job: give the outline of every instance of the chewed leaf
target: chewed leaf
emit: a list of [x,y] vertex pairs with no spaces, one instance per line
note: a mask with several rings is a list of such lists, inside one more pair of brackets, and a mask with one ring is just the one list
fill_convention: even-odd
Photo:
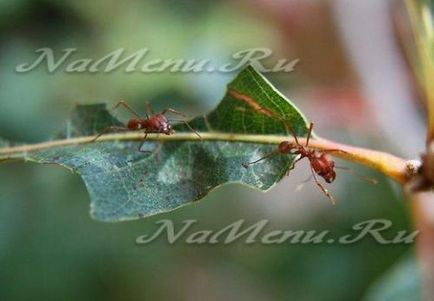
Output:
[[108,112],[105,104],[97,104],[93,105],[77,105],[71,114],[70,118],[67,122],[64,130],[60,134],[59,132],[58,138],[68,138],[92,135],[99,133],[109,126],[122,126],[123,124],[117,119]]
[[[117,221],[134,219],[168,211],[201,199],[213,189],[227,183],[242,183],[265,191],[277,183],[287,172],[294,160],[292,156],[277,156],[260,164],[256,164],[248,169],[243,168],[242,164],[259,158],[276,149],[275,145],[229,141],[218,141],[214,140],[176,141],[164,141],[148,140],[141,146],[142,142],[133,140],[99,141],[91,143],[52,147],[27,154],[25,159],[41,163],[56,163],[75,171],[83,178],[91,198],[91,212],[94,217],[103,221]],[[228,86],[228,90],[222,101],[215,110],[205,116],[198,117],[190,121],[191,126],[201,133],[228,133],[240,135],[262,134],[287,135],[287,129],[280,119],[273,118],[274,113],[288,121],[299,136],[305,136],[308,130],[306,121],[302,114],[261,75],[254,68],[249,66],[242,71]],[[107,126],[121,123],[106,110],[105,105],[80,106],[75,109],[63,135],[64,138],[95,135]],[[180,124],[175,127],[177,133],[191,132],[185,125]],[[139,147],[147,152],[138,152]]]

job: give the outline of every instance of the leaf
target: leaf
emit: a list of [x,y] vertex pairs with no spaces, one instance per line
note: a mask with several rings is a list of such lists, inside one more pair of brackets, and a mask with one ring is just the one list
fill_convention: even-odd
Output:
[[409,254],[392,267],[388,272],[371,286],[366,296],[363,300],[368,301],[400,301],[415,300],[413,301],[423,300],[422,295],[422,280],[420,268],[417,259],[413,254]]
[[56,138],[67,138],[83,136],[94,135],[103,131],[106,127],[111,125],[116,126],[122,126],[123,124],[109,113],[106,108],[106,104],[97,104],[93,105],[77,105],[72,113],[70,118],[66,124],[65,128]]
[[[201,199],[212,190],[226,183],[242,183],[266,191],[284,177],[294,160],[293,156],[278,156],[246,169],[242,167],[242,163],[254,160],[276,149],[276,145],[230,141],[199,140],[193,141],[155,141],[148,140],[141,146],[147,153],[137,151],[143,142],[119,140],[120,141],[98,141],[94,143],[60,146],[19,155],[25,159],[40,163],[55,163],[66,167],[77,173],[83,178],[91,198],[91,215],[102,221],[117,221],[134,219],[168,211]],[[260,74],[252,67],[248,65],[228,86],[229,91],[215,110],[205,116],[198,117],[190,121],[191,126],[202,133],[216,134],[220,133],[249,134],[273,134],[288,135],[286,128],[278,119],[267,116],[267,111],[262,112],[252,109],[256,106],[271,110],[289,121],[295,132],[300,136],[307,136],[307,123],[303,115]],[[72,118],[61,136],[66,138],[95,135],[111,124],[119,124],[118,120],[108,113],[104,105],[77,106],[72,114]],[[184,132],[191,133],[186,125],[180,124],[175,126],[177,133]],[[249,102],[233,96],[233,91],[249,97]]]
[[8,141],[4,139],[0,138],[0,147],[6,147],[10,146],[10,145],[9,141]]

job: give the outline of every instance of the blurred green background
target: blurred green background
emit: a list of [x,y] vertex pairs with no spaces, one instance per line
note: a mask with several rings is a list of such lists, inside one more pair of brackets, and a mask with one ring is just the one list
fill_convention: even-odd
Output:
[[[413,245],[380,245],[369,237],[351,245],[326,244],[270,245],[235,243],[227,245],[189,245],[182,241],[171,245],[163,238],[143,247],[135,244],[136,237],[156,231],[158,219],[171,219],[179,228],[184,219],[198,219],[194,230],[220,229],[240,219],[250,225],[263,219],[269,219],[269,229],[294,230],[329,230],[333,235],[350,234],[353,224],[370,219],[387,219],[394,223],[388,235],[413,228],[409,212],[399,187],[381,175],[345,162],[339,163],[380,181],[379,185],[370,185],[355,177],[339,174],[331,189],[339,204],[333,208],[312,181],[299,192],[294,188],[309,175],[307,164],[300,164],[294,173],[266,194],[236,185],[229,185],[217,190],[195,205],[139,221],[110,224],[94,221],[89,216],[89,198],[79,177],[58,166],[44,166],[14,162],[1,165],[0,173],[0,300],[394,300],[395,285],[418,301],[417,274],[413,269]],[[139,111],[149,99],[157,110],[171,106],[192,116],[212,109],[224,94],[226,84],[236,73],[157,73],[125,72],[122,68],[109,73],[68,73],[62,68],[52,74],[41,66],[27,73],[16,73],[15,66],[36,60],[36,49],[50,47],[58,58],[64,48],[78,48],[74,58],[99,58],[119,48],[125,48],[128,55],[142,48],[150,49],[145,61],[157,58],[207,58],[218,64],[233,62],[232,53],[248,48],[267,48],[273,51],[268,67],[280,58],[301,59],[294,72],[267,74],[271,81],[316,124],[319,135],[342,142],[384,150],[403,155],[413,155],[412,150],[397,148],[386,135],[399,127],[399,122],[388,124],[387,130],[377,119],[378,106],[388,107],[386,93],[398,89],[392,81],[382,81],[395,71],[373,64],[371,70],[382,93],[377,100],[366,88],[365,76],[351,51],[352,39],[358,40],[357,30],[370,30],[377,19],[378,5],[336,1],[255,0],[219,1],[172,0],[158,1],[108,1],[0,0],[0,137],[14,141],[36,142],[48,139],[61,128],[74,104],[106,101],[110,106],[123,98]],[[402,58],[402,45],[407,44],[401,2],[377,1],[392,30],[387,31],[395,47],[391,50],[377,41],[378,35],[372,34],[372,43]],[[352,24],[346,25],[346,14],[365,14],[367,29]],[[410,129],[424,119],[418,115],[419,120],[408,120]],[[411,100],[409,104],[420,112],[421,103]],[[401,72],[409,77],[408,69],[403,58]],[[398,274],[411,270],[412,274],[403,280]],[[129,116],[119,111],[118,117],[125,119]],[[409,300],[404,293],[398,292],[403,300]]]

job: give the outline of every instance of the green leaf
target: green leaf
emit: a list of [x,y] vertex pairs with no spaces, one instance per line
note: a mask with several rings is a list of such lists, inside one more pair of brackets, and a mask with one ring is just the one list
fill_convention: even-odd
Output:
[[[117,221],[134,219],[168,211],[201,199],[213,189],[227,183],[241,183],[266,191],[286,175],[294,160],[293,156],[278,156],[246,169],[242,167],[242,163],[254,160],[276,149],[276,145],[230,141],[201,140],[191,141],[163,141],[147,140],[141,147],[149,152],[138,152],[142,142],[119,140],[117,141],[98,141],[94,143],[60,146],[19,155],[29,160],[40,163],[55,163],[66,167],[77,173],[83,178],[91,198],[91,214],[97,219],[104,221]],[[248,103],[228,92],[215,110],[205,116],[198,117],[190,121],[191,126],[201,133],[216,133],[288,135],[286,128],[280,120],[253,109],[255,105],[272,111],[290,122],[292,128],[301,137],[307,134],[307,123],[302,114],[261,75],[252,66],[246,68],[228,85],[228,89],[249,97],[254,103]],[[78,106],[72,114],[72,118],[61,136],[67,138],[95,135],[110,125],[121,123],[108,112],[103,104],[87,106]],[[176,132],[191,132],[184,124],[175,125]]]
[[106,104],[97,104],[93,105],[77,105],[74,110],[71,114],[70,118],[67,122],[65,128],[56,138],[67,138],[84,136],[93,135],[102,131],[108,126],[122,126],[123,124],[109,113],[106,108]]
[[421,271],[416,257],[415,257],[413,253],[408,255],[401,260],[394,266],[382,277],[371,286],[366,296],[363,300],[368,301],[404,301],[411,300],[416,301],[423,300],[422,293],[422,282]]
[[0,138],[0,147],[8,147],[10,144],[7,140]]

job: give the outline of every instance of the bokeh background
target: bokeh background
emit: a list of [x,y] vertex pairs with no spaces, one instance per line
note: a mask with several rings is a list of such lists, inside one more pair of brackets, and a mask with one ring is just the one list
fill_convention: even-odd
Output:
[[[65,48],[78,48],[73,58],[99,58],[119,48],[130,54],[142,48],[150,49],[144,61],[161,58],[211,59],[215,64],[233,62],[232,53],[249,48],[269,48],[274,54],[266,61],[269,67],[280,58],[301,59],[294,72],[266,74],[268,78],[314,122],[318,135],[341,142],[387,151],[404,157],[415,158],[424,148],[424,107],[406,55],[412,51],[412,41],[403,1],[369,0],[365,1],[237,0],[200,1],[188,0],[142,1],[0,0],[0,137],[13,141],[34,142],[47,140],[62,127],[72,107],[78,103],[107,102],[110,106],[123,98],[139,111],[149,99],[157,110],[171,106],[192,116],[212,110],[224,95],[226,83],[234,77],[235,73],[156,73],[126,72],[121,68],[109,73],[68,73],[62,68],[52,74],[41,66],[27,73],[15,72],[16,65],[36,60],[35,50],[44,47],[52,48],[57,59]],[[378,180],[380,184],[375,186],[345,174],[339,174],[331,189],[339,204],[333,207],[312,182],[298,192],[295,187],[309,175],[308,165],[303,163],[287,178],[266,194],[236,184],[222,187],[194,205],[143,220],[113,224],[101,223],[89,217],[89,198],[83,183],[79,177],[60,167],[14,162],[1,165],[0,173],[0,300],[419,300],[420,292],[418,271],[414,261],[414,245],[380,245],[369,237],[351,245],[324,244],[314,245],[268,245],[238,243],[196,246],[181,241],[171,245],[163,237],[145,247],[134,244],[137,236],[151,233],[157,229],[156,221],[169,218],[180,228],[184,219],[198,220],[193,230],[219,229],[243,218],[249,226],[263,219],[269,219],[268,229],[332,231],[333,235],[354,233],[350,229],[356,223],[370,219],[387,219],[393,222],[389,237],[401,230],[413,231],[411,215],[400,187],[378,173],[344,162],[339,163]],[[118,117],[124,119],[129,116],[119,111]]]

